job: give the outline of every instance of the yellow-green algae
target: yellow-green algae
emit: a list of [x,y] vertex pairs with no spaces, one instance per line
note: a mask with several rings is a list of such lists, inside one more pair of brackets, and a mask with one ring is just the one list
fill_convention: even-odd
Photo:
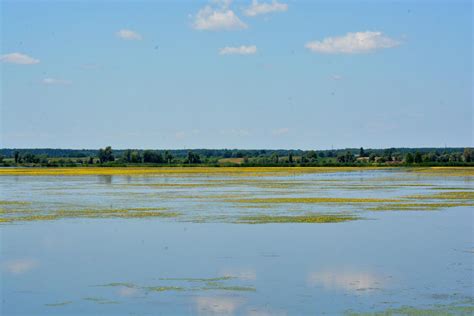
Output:
[[[238,278],[231,276],[221,276],[223,277],[205,278],[160,278],[161,281],[174,282],[187,282],[188,286],[182,286],[182,284],[176,285],[143,286],[139,286],[132,283],[119,282],[97,285],[99,287],[125,287],[139,289],[148,292],[182,291],[206,291],[210,290],[221,291],[256,291],[255,287],[248,286],[232,285],[221,283]],[[189,282],[194,285],[189,286]],[[195,285],[197,283],[200,285]]]
[[143,290],[151,292],[156,292],[173,291],[184,291],[185,289],[184,287],[172,286],[151,286],[147,287],[142,287]]
[[474,192],[470,191],[456,191],[454,192],[442,192],[437,194],[423,195],[415,195],[409,196],[406,198],[415,199],[428,199],[449,200],[474,200]]
[[366,207],[365,210],[376,211],[388,211],[392,210],[399,211],[424,211],[437,210],[445,208],[464,206],[474,206],[474,203],[393,203],[391,204],[384,204],[371,207]]
[[424,308],[419,308],[407,306],[402,307],[398,308],[390,308],[383,311],[375,312],[369,312],[361,313],[349,311],[345,315],[352,316],[402,316],[400,315],[409,316],[428,316],[426,315],[435,316],[472,316],[474,313],[474,305],[467,306],[451,304],[452,305],[436,305]]
[[265,203],[269,204],[284,203],[374,203],[395,202],[400,201],[395,199],[371,198],[350,198],[316,197],[312,198],[304,197],[291,197],[287,198],[254,198],[236,199],[232,199],[226,200],[227,202],[242,203],[254,204]]
[[361,218],[354,215],[334,214],[312,214],[308,215],[283,216],[271,215],[266,215],[244,216],[239,217],[236,223],[254,224],[281,223],[336,223],[356,220]]
[[173,281],[177,281],[196,282],[209,282],[224,281],[234,279],[236,279],[236,277],[230,276],[221,276],[223,277],[205,278],[160,278],[159,280]]
[[84,300],[94,302],[98,304],[118,304],[121,302],[106,299],[102,298],[94,297],[86,297],[82,299]]
[[10,211],[4,213],[0,211],[0,215],[16,214],[17,213],[22,215],[10,216],[4,216],[0,217],[0,223],[17,222],[42,221],[47,221],[63,219],[84,218],[153,218],[157,217],[164,218],[173,218],[179,216],[180,214],[176,212],[156,211],[151,211],[156,209],[150,208],[150,210],[141,210],[141,208],[132,208],[128,209],[98,209],[76,210],[63,210],[41,211],[34,211],[30,210],[26,211],[18,210],[16,212]]
[[72,303],[72,301],[63,301],[65,302],[61,302],[55,303],[45,304],[45,306],[54,307],[64,306]]
[[377,169],[382,168],[363,167],[365,168],[355,167],[76,167],[73,168],[0,168],[0,176],[4,175],[27,176],[73,176],[96,175],[178,175],[210,175],[214,174],[219,175],[233,175],[256,176],[279,175],[286,175],[312,173],[321,173],[344,172]]

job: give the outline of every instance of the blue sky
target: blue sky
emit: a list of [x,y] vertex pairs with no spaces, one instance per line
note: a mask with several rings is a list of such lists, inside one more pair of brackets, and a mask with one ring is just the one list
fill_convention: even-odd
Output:
[[1,128],[0,147],[38,147],[95,148],[110,145],[117,148],[286,148],[317,149],[355,147],[377,148],[384,147],[473,146],[472,33],[472,3],[467,1],[345,1],[248,0],[242,1],[1,1]]

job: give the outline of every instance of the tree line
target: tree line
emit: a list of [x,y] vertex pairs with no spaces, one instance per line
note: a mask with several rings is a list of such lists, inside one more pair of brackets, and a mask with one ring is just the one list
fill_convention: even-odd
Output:
[[[228,165],[251,166],[340,166],[391,165],[474,165],[474,150],[470,148],[412,148],[364,149],[365,148],[330,150],[261,150],[215,149],[180,150],[141,150],[135,149],[113,150],[111,145],[97,150],[29,149],[0,149],[0,166],[77,166],[88,165],[111,166],[121,166],[141,164],[150,165],[167,165],[171,166],[202,165],[217,166]],[[64,156],[58,156],[56,152],[60,153]]]

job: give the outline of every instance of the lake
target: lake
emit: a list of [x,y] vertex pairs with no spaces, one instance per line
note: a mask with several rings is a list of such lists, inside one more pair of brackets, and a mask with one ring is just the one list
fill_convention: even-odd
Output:
[[470,168],[376,169],[339,168],[160,168],[136,169],[97,168],[85,169],[0,169],[1,293],[3,315],[339,315],[402,314],[471,315],[474,311],[474,244],[473,222],[474,174]]

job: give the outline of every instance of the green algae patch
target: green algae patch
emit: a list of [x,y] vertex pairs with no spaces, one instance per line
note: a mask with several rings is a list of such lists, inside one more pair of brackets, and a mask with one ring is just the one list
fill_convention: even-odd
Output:
[[45,304],[45,306],[54,307],[58,307],[68,305],[72,303],[72,301],[63,301],[65,302],[61,302],[55,303]]
[[0,200],[0,205],[26,205],[31,204],[31,202],[21,201],[12,201]]
[[440,210],[446,208],[456,207],[463,206],[474,206],[474,203],[396,203],[394,204],[386,204],[370,207],[365,208],[366,210],[373,211],[431,211]]
[[435,305],[430,307],[424,308],[418,308],[407,306],[402,307],[398,308],[390,308],[383,311],[378,312],[374,312],[360,313],[349,311],[344,314],[351,316],[398,316],[402,315],[407,316],[423,316],[427,315],[434,316],[470,316],[474,314],[474,306],[444,305]]
[[375,203],[396,202],[400,200],[392,199],[366,198],[343,198],[321,197],[312,198],[300,197],[295,197],[293,198],[251,198],[241,199],[225,200],[228,202],[240,203],[255,204],[259,204],[261,203],[266,204],[289,203],[287,204],[302,203],[338,203],[342,204],[359,203]]
[[354,215],[330,214],[315,214],[313,215],[289,216],[258,215],[252,216],[243,216],[238,219],[235,223],[256,224],[284,223],[337,223],[351,221],[356,220],[361,218]]
[[122,287],[133,288],[137,288],[137,286],[136,285],[132,283],[118,282],[112,282],[112,283],[97,285],[95,286],[100,287]]
[[143,287],[142,289],[149,292],[157,292],[174,291],[183,291],[187,290],[183,287],[173,286],[152,286],[148,287]]
[[[164,210],[164,208],[132,208],[128,209],[99,209],[77,210],[62,210],[44,211],[22,210],[12,211],[14,210],[8,210],[4,212],[0,212],[0,223],[5,222],[20,222],[43,221],[48,221],[64,219],[85,218],[95,219],[100,218],[104,219],[108,218],[112,219],[117,218],[174,218],[180,216],[180,214],[176,212],[158,211],[159,209]],[[11,216],[11,214],[15,214],[15,216]],[[3,215],[9,215],[7,216],[1,216]]]
[[453,192],[443,192],[435,194],[425,195],[415,195],[409,196],[406,198],[413,199],[424,200],[428,199],[447,200],[474,200],[474,192],[470,191],[457,191]]
[[427,168],[416,168],[408,169],[407,171],[421,174],[431,176],[438,176],[461,177],[470,177],[474,176],[474,167],[429,167]]
[[97,297],[86,297],[82,300],[93,302],[99,304],[118,304],[121,302],[106,299]]
[[248,292],[255,292],[256,288],[255,287],[247,286],[238,286],[226,285],[221,283],[215,282],[207,282],[205,286],[199,289],[205,291],[209,290],[224,291],[229,291]]
[[236,279],[236,277],[230,276],[221,276],[223,277],[205,278],[161,278],[158,280],[175,281],[195,282],[209,282],[224,281],[234,279]]

